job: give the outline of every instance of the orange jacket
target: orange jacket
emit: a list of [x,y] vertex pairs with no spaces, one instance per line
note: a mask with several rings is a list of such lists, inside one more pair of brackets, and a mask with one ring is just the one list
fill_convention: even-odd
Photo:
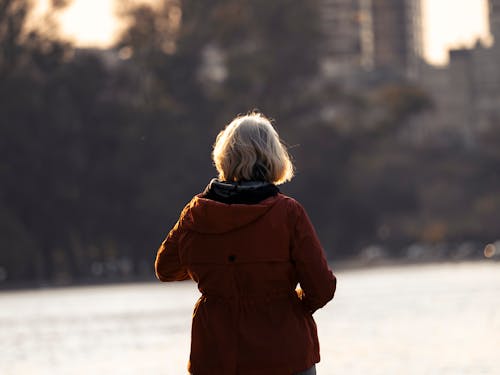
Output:
[[[312,313],[333,298],[336,286],[336,278],[328,267],[322,248],[310,221],[302,206],[295,200],[282,194],[268,198],[257,204],[226,204],[197,196],[185,207],[178,221],[158,250],[155,265],[156,275],[162,281],[194,279],[202,295],[193,310],[191,353],[188,370],[195,375],[289,375],[308,368],[320,360],[317,332]],[[298,282],[301,288],[296,290]]]

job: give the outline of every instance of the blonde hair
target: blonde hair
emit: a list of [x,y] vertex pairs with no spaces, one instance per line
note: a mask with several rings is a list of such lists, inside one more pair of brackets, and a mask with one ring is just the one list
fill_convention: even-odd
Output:
[[218,134],[213,150],[212,155],[215,166],[219,174],[219,179],[223,181],[249,181],[253,180],[264,181],[280,184],[292,179],[294,172],[294,168],[285,146],[281,141],[278,134],[269,120],[262,114],[254,112],[247,115],[237,117]]

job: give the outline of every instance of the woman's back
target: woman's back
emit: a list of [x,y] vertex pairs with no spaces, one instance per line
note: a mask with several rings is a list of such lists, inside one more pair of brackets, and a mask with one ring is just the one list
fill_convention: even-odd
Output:
[[187,265],[191,277],[197,282],[201,293],[230,297],[259,296],[294,291],[297,281],[290,260],[291,218],[288,214],[293,209],[284,196],[280,195],[266,199],[260,203],[252,205],[242,204],[234,204],[230,205],[207,199],[196,197],[189,211],[189,218],[183,224],[190,233],[180,239],[180,253],[181,262]]

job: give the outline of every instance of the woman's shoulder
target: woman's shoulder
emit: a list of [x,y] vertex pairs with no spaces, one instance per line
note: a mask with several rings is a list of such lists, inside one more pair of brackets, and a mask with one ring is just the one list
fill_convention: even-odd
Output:
[[287,208],[288,209],[296,213],[304,211],[304,209],[301,203],[296,199],[292,197],[282,193],[278,193],[277,197]]
[[282,200],[282,201],[287,203],[288,204],[299,204],[299,202],[294,198],[288,195],[281,192],[280,191],[277,195],[278,199]]

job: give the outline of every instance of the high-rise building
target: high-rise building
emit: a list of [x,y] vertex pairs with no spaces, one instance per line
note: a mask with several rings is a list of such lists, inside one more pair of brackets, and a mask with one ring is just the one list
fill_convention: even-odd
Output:
[[490,30],[495,40],[495,43],[497,46],[500,45],[500,0],[489,0],[489,14]]
[[422,54],[421,29],[420,0],[320,0],[322,25],[326,38],[324,58],[324,70],[332,76],[343,75],[354,70],[362,69],[367,70],[390,71],[405,75],[412,75]]
[[325,39],[325,45],[323,49],[323,70],[327,76],[334,77],[344,77],[350,73],[352,69],[361,66],[363,53],[361,43],[361,24],[359,4],[359,0],[320,0],[320,5],[321,25]]
[[474,146],[478,134],[500,125],[500,0],[489,0],[489,14],[490,30],[495,40],[493,46],[485,46],[479,39],[473,48],[454,49],[449,51],[449,66],[442,68],[427,66],[423,69],[419,82],[429,93],[432,97],[435,105],[432,115],[422,118],[418,128],[426,128],[431,131],[427,124],[432,124],[432,132],[458,136],[463,140],[465,145]]
[[370,0],[372,29],[373,35],[373,68],[380,69],[396,70],[402,73],[411,73],[422,54],[420,0]]

